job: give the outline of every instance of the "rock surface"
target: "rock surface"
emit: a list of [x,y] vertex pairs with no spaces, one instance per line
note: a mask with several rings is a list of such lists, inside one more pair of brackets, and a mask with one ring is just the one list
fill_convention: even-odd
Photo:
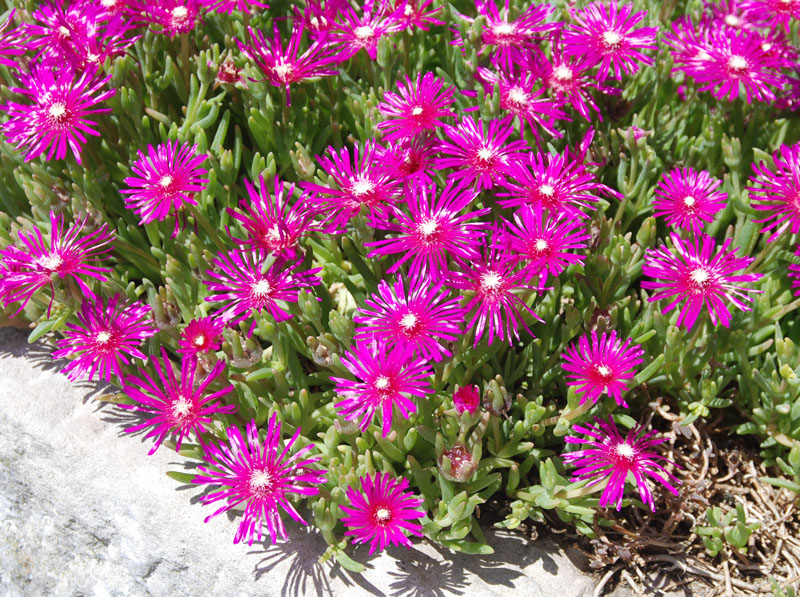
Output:
[[318,556],[326,549],[323,538],[299,525],[287,525],[291,541],[276,545],[232,545],[237,520],[220,516],[204,524],[203,519],[212,509],[196,504],[200,489],[183,486],[165,476],[167,470],[181,470],[183,458],[165,449],[147,457],[150,443],[122,432],[127,413],[91,398],[102,390],[91,384],[72,384],[58,371],[64,364],[53,362],[46,346],[27,344],[25,333],[0,327],[0,595],[260,595],[322,595],[481,596],[514,593],[527,596],[580,597],[592,595],[598,577],[581,571],[561,548],[547,541],[529,542],[515,534],[487,533],[497,553],[487,557],[468,557],[417,540],[412,549],[392,549],[378,557],[368,558],[366,549],[358,549],[353,556],[370,567],[363,575],[353,574],[332,563],[318,564]]

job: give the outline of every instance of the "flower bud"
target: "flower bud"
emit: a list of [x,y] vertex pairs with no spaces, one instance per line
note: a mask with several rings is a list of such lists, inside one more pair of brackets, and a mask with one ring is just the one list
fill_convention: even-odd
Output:
[[502,383],[502,377],[498,376],[490,381],[485,390],[483,398],[483,405],[485,410],[496,416],[500,416],[509,410],[511,406],[511,397]]
[[476,470],[479,462],[472,455],[464,444],[458,443],[449,450],[445,450],[438,462],[439,469],[445,479],[456,482],[466,482],[472,477]]
[[478,385],[472,385],[460,388],[455,391],[453,395],[453,399],[456,411],[459,415],[466,411],[470,414],[475,414],[479,408],[480,402],[480,391]]

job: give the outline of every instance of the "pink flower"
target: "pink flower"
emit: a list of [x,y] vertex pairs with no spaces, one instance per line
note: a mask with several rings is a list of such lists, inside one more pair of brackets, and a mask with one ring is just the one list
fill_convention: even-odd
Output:
[[177,352],[187,356],[196,357],[200,354],[207,353],[218,350],[221,345],[221,338],[224,322],[220,319],[209,317],[205,317],[198,319],[191,320],[181,333],[181,337],[178,339],[179,347]]
[[579,57],[587,63],[592,65],[599,64],[598,79],[603,80],[607,79],[612,68],[616,79],[622,79],[622,73],[631,74],[638,70],[638,62],[648,65],[653,65],[653,59],[643,54],[641,50],[657,50],[655,37],[659,29],[652,27],[633,28],[644,19],[647,13],[643,11],[632,14],[633,4],[618,5],[616,0],[607,3],[595,2],[578,11],[574,10],[570,11],[577,24],[566,26],[564,36],[564,55]]
[[89,2],[70,2],[65,7],[53,2],[43,2],[30,14],[35,23],[23,25],[27,39],[24,49],[31,50],[39,49],[36,58],[54,66],[58,63],[70,62],[85,51],[89,41],[98,34],[98,21],[105,16],[102,8]]
[[390,143],[384,148],[376,145],[377,161],[391,179],[411,183],[425,184],[429,185],[433,182],[431,172],[435,164],[435,157],[438,152],[439,141],[434,137],[426,135],[417,135],[419,136],[404,138]]
[[457,414],[461,414],[466,411],[470,414],[475,414],[480,406],[480,395],[479,386],[475,385],[460,387],[453,395],[454,406]]
[[[300,262],[288,263],[280,259],[270,265],[267,270],[263,271],[268,254],[262,249],[247,251],[231,251],[226,254],[220,254],[211,262],[214,269],[206,271],[206,275],[215,280],[204,281],[211,292],[217,292],[204,299],[211,302],[230,301],[227,306],[215,314],[231,324],[236,324],[250,316],[267,311],[277,322],[292,318],[292,314],[284,309],[282,302],[297,302],[298,291],[302,288],[308,288],[318,284],[322,281],[315,275],[321,268],[295,273],[295,270],[302,265]],[[256,324],[255,318],[248,333],[252,334]]]
[[655,451],[655,447],[664,442],[665,438],[654,438],[654,432],[645,432],[641,426],[637,426],[627,432],[626,437],[622,437],[610,415],[607,421],[595,417],[595,424],[586,426],[575,425],[573,429],[587,437],[568,436],[564,438],[567,443],[587,445],[586,449],[566,453],[561,456],[566,463],[579,468],[573,475],[573,481],[590,479],[589,487],[607,481],[599,502],[601,508],[615,503],[618,511],[621,509],[626,479],[629,473],[635,479],[641,499],[655,512],[655,504],[649,480],[655,481],[677,496],[680,492],[673,486],[681,482],[658,461],[677,466]]
[[685,300],[676,325],[684,324],[688,330],[693,326],[703,307],[707,303],[712,325],[719,323],[730,328],[731,314],[725,299],[744,311],[751,310],[745,303],[753,300],[746,293],[763,291],[739,286],[741,282],[752,282],[759,279],[764,274],[756,273],[734,275],[734,272],[744,269],[754,260],[749,257],[735,257],[735,251],[727,251],[732,241],[728,238],[719,250],[712,256],[716,246],[714,238],[701,233],[696,236],[694,242],[682,239],[674,232],[670,234],[675,254],[664,245],[646,251],[643,274],[657,281],[646,280],[641,283],[642,288],[658,291],[647,300],[651,302],[664,298],[675,299],[661,311],[666,313]]
[[326,40],[329,34],[337,25],[336,20],[339,12],[339,8],[342,3],[338,0],[307,0],[302,8],[293,2],[292,8],[295,21],[302,24],[305,29],[309,32],[312,39],[319,40]]
[[789,230],[794,234],[800,231],[800,179],[797,174],[800,170],[800,143],[791,146],[783,145],[773,154],[774,172],[764,161],[751,165],[757,176],[750,180],[751,186],[747,187],[751,195],[752,208],[764,213],[766,217],[753,221],[767,224],[762,228],[762,232],[773,231],[767,242],[772,242],[785,231]]
[[327,214],[325,232],[342,232],[347,223],[361,211],[362,206],[366,206],[373,214],[384,213],[387,204],[391,204],[396,198],[398,181],[391,178],[378,161],[377,145],[368,141],[360,151],[358,143],[354,147],[352,162],[350,152],[345,146],[338,154],[333,147],[328,147],[330,158],[317,156],[321,167],[326,173],[333,177],[338,189],[314,183],[301,183],[303,187],[323,197],[319,210]]
[[382,434],[384,438],[390,433],[395,408],[406,419],[417,410],[412,397],[423,399],[431,392],[430,384],[425,380],[433,374],[426,361],[412,355],[409,349],[398,345],[390,350],[386,342],[373,342],[368,344],[356,343],[340,361],[358,381],[335,377],[330,378],[337,384],[335,389],[341,400],[335,404],[337,414],[349,421],[359,421],[359,427],[363,432],[372,424],[379,411],[382,419]]
[[452,354],[441,342],[455,342],[460,337],[464,311],[459,307],[460,297],[451,298],[447,290],[442,290],[443,281],[433,285],[426,279],[418,277],[412,278],[407,293],[403,277],[399,275],[391,289],[385,280],[381,280],[376,293],[365,300],[366,307],[360,309],[353,319],[358,325],[354,339],[374,339],[379,342],[412,349],[428,360],[439,361]]
[[564,135],[555,128],[555,121],[561,119],[568,120],[567,115],[559,109],[560,103],[544,96],[546,92],[546,87],[533,88],[539,84],[539,78],[534,72],[527,72],[509,75],[502,74],[498,76],[479,68],[485,85],[493,90],[494,84],[498,85],[500,96],[500,108],[507,111],[510,119],[517,118],[522,129],[528,124],[537,141],[541,139],[539,127],[554,137],[559,138]]
[[370,543],[370,555],[376,551],[383,551],[388,544],[410,547],[410,541],[406,533],[422,537],[422,525],[412,522],[426,515],[422,509],[423,500],[406,491],[409,485],[407,479],[393,480],[388,473],[378,473],[359,478],[363,492],[348,487],[347,495],[351,506],[340,505],[340,509],[347,515],[340,520],[348,529],[344,535],[355,537],[355,543]]
[[789,32],[791,20],[800,20],[800,0],[741,0],[742,9],[750,12],[754,21],[765,26],[774,27],[780,24],[784,26],[787,32]]
[[676,168],[664,174],[655,191],[656,197],[653,202],[655,216],[664,216],[668,225],[678,229],[689,228],[696,234],[703,228],[703,224],[712,222],[716,214],[725,208],[727,196],[724,192],[715,191],[721,184],[721,180],[711,177],[707,171],[698,172],[691,168]]
[[431,131],[443,125],[440,118],[456,115],[448,109],[454,101],[455,88],[445,85],[443,80],[438,78],[431,72],[422,73],[418,71],[415,83],[406,75],[405,83],[398,81],[399,94],[388,91],[384,93],[384,101],[379,104],[378,108],[382,114],[391,119],[378,123],[377,127],[385,132],[385,140],[390,140],[414,136],[426,131]]
[[200,383],[194,383],[198,360],[186,357],[182,358],[180,378],[176,380],[171,361],[162,345],[161,350],[163,368],[157,359],[151,359],[161,383],[155,382],[146,370],[139,368],[139,376],[125,376],[123,390],[136,404],[118,404],[121,408],[134,410],[155,416],[124,430],[130,433],[153,427],[145,437],[155,437],[155,442],[148,454],[153,454],[167,437],[175,433],[178,434],[176,450],[180,450],[183,439],[193,432],[202,444],[201,433],[207,432],[206,425],[211,424],[213,415],[232,413],[237,409],[234,405],[223,405],[217,400],[234,389],[229,385],[204,397],[205,390],[223,370],[225,366],[224,360],[217,361],[213,368]]
[[[465,311],[473,314],[466,327],[469,330],[475,330],[474,346],[476,346],[488,327],[488,344],[491,345],[495,337],[513,344],[513,338],[519,339],[519,323],[533,336],[523,318],[523,312],[539,319],[527,304],[515,293],[520,290],[529,291],[533,289],[525,282],[525,272],[515,269],[516,260],[504,252],[499,246],[489,244],[484,238],[484,250],[482,256],[468,261],[455,257],[461,271],[452,273],[448,278],[448,285],[456,289],[472,291],[474,295],[465,307]],[[499,233],[495,228],[494,237]]]
[[205,475],[196,475],[193,483],[223,486],[219,491],[202,495],[200,499],[203,504],[210,504],[222,500],[226,502],[204,520],[206,521],[243,503],[245,507],[241,522],[234,538],[234,544],[244,540],[250,545],[256,540],[261,542],[264,522],[273,543],[279,537],[285,541],[287,537],[280,510],[287,512],[297,523],[306,524],[289,499],[290,494],[305,496],[315,496],[319,490],[314,486],[325,482],[325,471],[311,468],[321,458],[308,456],[314,445],[307,445],[291,454],[292,448],[302,433],[299,426],[285,447],[281,447],[281,423],[277,419],[277,414],[272,414],[263,444],[259,439],[258,429],[254,420],[247,424],[247,445],[238,427],[232,426],[227,429],[227,444],[205,446],[207,464],[198,467]]
[[25,49],[23,46],[25,39],[25,35],[22,28],[18,26],[11,29],[8,29],[13,23],[17,10],[13,9],[0,24],[0,65],[4,65],[11,69],[16,69],[21,61],[19,57],[25,55]]
[[518,207],[540,205],[554,215],[562,213],[568,217],[589,219],[589,215],[584,210],[594,209],[594,205],[599,199],[595,192],[599,191],[605,194],[621,198],[620,194],[601,183],[597,182],[595,176],[586,170],[584,165],[562,154],[547,154],[538,153],[530,155],[528,163],[522,162],[515,163],[512,167],[510,177],[517,183],[507,182],[503,185],[507,192],[497,193],[497,197],[508,197],[497,201],[501,207]]
[[11,102],[2,107],[11,117],[3,125],[7,140],[18,148],[28,146],[24,161],[32,160],[47,151],[46,160],[66,158],[68,144],[76,160],[80,164],[81,145],[87,143],[84,134],[95,136],[100,134],[92,127],[95,123],[86,117],[91,114],[110,112],[110,108],[90,108],[115,94],[113,89],[101,91],[111,77],[95,80],[91,70],[84,71],[75,81],[70,68],[55,70],[43,67],[34,67],[29,75],[20,74],[23,88],[11,88],[12,92],[26,96],[36,103],[29,105]]
[[562,213],[553,216],[543,209],[541,203],[535,203],[532,208],[524,207],[514,213],[514,224],[504,219],[506,228],[504,239],[511,251],[522,263],[527,280],[537,276],[541,287],[546,283],[548,275],[557,276],[568,266],[583,263],[584,257],[570,252],[586,249],[589,236],[586,232],[586,222],[578,218],[571,218]]
[[157,220],[162,221],[174,212],[175,216],[174,236],[178,230],[177,212],[185,204],[198,205],[195,194],[203,191],[208,180],[202,177],[209,171],[201,166],[207,158],[206,154],[196,155],[197,145],[190,147],[187,142],[179,147],[179,142],[175,140],[155,147],[149,144],[147,157],[142,151],[138,151],[139,159],[131,166],[134,176],[127,177],[124,181],[130,187],[120,191],[124,196],[125,206],[133,210],[141,217],[140,224],[147,224]]
[[285,88],[287,103],[291,105],[290,84],[304,82],[317,77],[335,75],[339,71],[326,67],[339,59],[326,43],[319,41],[313,43],[298,57],[304,31],[303,26],[295,24],[285,50],[276,22],[273,26],[273,40],[266,40],[262,32],[249,28],[251,38],[249,46],[237,40],[237,44],[243,53],[254,60],[268,82],[275,86]]
[[271,195],[262,174],[259,178],[260,187],[258,191],[246,178],[244,182],[249,198],[240,200],[241,213],[231,208],[227,208],[228,215],[240,222],[247,235],[247,240],[232,239],[239,244],[254,249],[264,249],[278,257],[293,259],[298,256],[299,242],[302,236],[310,232],[319,230],[319,226],[314,223],[315,214],[310,208],[306,194],[293,204],[289,203],[295,191],[295,183],[285,183],[275,176],[274,183],[274,194]]
[[559,23],[544,23],[545,19],[553,11],[553,7],[546,3],[537,5],[533,4],[528,7],[514,20],[509,20],[509,0],[505,0],[502,18],[494,0],[486,0],[481,2],[476,2],[476,7],[478,11],[486,20],[483,30],[482,47],[479,54],[483,54],[488,48],[493,47],[493,62],[506,70],[525,62],[527,58],[527,53],[540,51],[536,43],[541,38],[536,34],[542,34],[558,28]]
[[380,2],[378,11],[372,12],[373,3],[369,2],[363,8],[361,16],[348,6],[342,10],[342,14],[345,22],[336,22],[330,32],[328,39],[330,44],[340,44],[336,51],[340,61],[345,61],[364,49],[372,60],[377,60],[377,45],[380,38],[386,35],[395,33],[403,28],[396,12],[386,14]]
[[264,9],[268,9],[270,5],[254,0],[219,0],[211,7],[218,12],[230,15],[235,10],[245,13],[250,14],[253,12],[249,9],[252,7],[258,7]]
[[449,140],[441,143],[439,149],[442,156],[435,161],[438,168],[452,168],[456,170],[448,176],[448,180],[459,181],[465,185],[469,185],[475,182],[477,188],[487,190],[494,186],[495,182],[504,180],[505,176],[510,173],[512,163],[527,157],[528,145],[524,140],[517,140],[506,143],[513,130],[513,124],[508,121],[490,121],[485,132],[482,120],[478,119],[477,125],[474,118],[464,116],[457,126],[445,126],[444,131]]
[[582,395],[580,405],[590,399],[595,404],[604,393],[613,397],[619,406],[628,407],[621,393],[630,389],[624,380],[633,380],[635,367],[643,362],[644,350],[638,345],[630,346],[631,340],[627,339],[624,343],[618,339],[616,330],[611,331],[610,335],[604,332],[599,341],[595,330],[591,330],[591,345],[585,335],[580,338],[577,346],[574,344],[567,348],[563,356],[565,362],[561,367],[569,373],[567,385],[576,387],[576,392]]
[[489,212],[489,207],[465,213],[475,198],[475,191],[454,186],[452,182],[437,195],[436,185],[428,186],[417,184],[410,187],[405,196],[409,215],[397,208],[393,211],[398,224],[388,224],[374,217],[372,224],[375,228],[389,230],[396,233],[396,237],[365,243],[365,247],[371,248],[368,257],[402,254],[400,259],[386,271],[391,274],[398,271],[403,264],[411,260],[409,271],[412,277],[431,277],[438,280],[448,270],[448,256],[462,256],[466,261],[477,257],[476,246],[480,243],[486,223],[472,221]]
[[104,259],[113,248],[112,243],[114,236],[104,224],[98,229],[83,237],[78,238],[86,223],[85,219],[74,223],[64,233],[64,218],[50,211],[51,226],[49,242],[45,241],[40,230],[36,228],[30,233],[23,231],[18,232],[20,242],[24,245],[24,250],[12,245],[0,251],[0,276],[3,280],[0,295],[6,307],[13,302],[23,301],[17,313],[23,309],[33,295],[48,284],[51,290],[51,297],[48,309],[48,318],[55,291],[52,283],[56,278],[74,280],[84,295],[93,299],[97,297],[80,276],[85,276],[100,281],[108,280],[103,274],[112,269],[89,264],[93,260]]
[[432,16],[443,10],[441,6],[435,8],[431,10],[425,10],[429,7],[433,0],[394,0],[394,4],[395,8],[394,17],[398,22],[401,29],[417,28],[426,31],[432,26],[444,25],[444,22],[440,21]]
[[53,352],[53,358],[77,357],[60,371],[73,381],[86,377],[89,381],[93,380],[95,373],[99,373],[99,379],[110,382],[112,371],[120,381],[122,377],[122,366],[130,363],[126,355],[146,361],[148,359],[138,348],[142,341],[157,332],[148,316],[151,310],[149,306],[125,301],[120,294],[108,299],[84,300],[77,315],[79,324],[68,323],[63,338],[57,342],[59,349]]
[[215,2],[214,0],[160,0],[154,3],[148,0],[135,0],[132,4],[132,11],[137,13],[146,24],[159,26],[158,33],[166,34],[171,37],[191,31],[202,19],[204,13],[210,10]]

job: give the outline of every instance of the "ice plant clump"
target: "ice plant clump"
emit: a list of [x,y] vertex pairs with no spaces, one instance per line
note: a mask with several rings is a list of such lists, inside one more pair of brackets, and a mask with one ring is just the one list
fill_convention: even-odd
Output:
[[181,335],[178,341],[179,347],[177,352],[187,356],[197,357],[198,355],[218,350],[221,345],[221,339],[224,323],[220,318],[204,317],[203,318],[191,320],[181,333]]
[[116,93],[114,89],[102,90],[112,77],[95,78],[92,70],[83,71],[76,79],[70,68],[55,69],[39,66],[26,75],[20,75],[23,86],[19,88],[10,88],[12,92],[25,96],[33,100],[34,104],[7,103],[1,108],[11,117],[2,125],[8,142],[15,144],[17,149],[27,147],[25,161],[31,160],[46,152],[46,160],[66,158],[68,145],[77,162],[81,164],[81,147],[88,141],[84,135],[99,136],[88,115],[111,111],[110,108],[93,107]]
[[624,343],[618,339],[616,330],[612,330],[610,334],[604,332],[598,342],[597,331],[591,330],[591,345],[586,335],[580,338],[577,346],[574,344],[567,348],[563,356],[565,362],[561,367],[569,373],[567,385],[576,387],[576,392],[581,395],[580,405],[590,399],[595,404],[604,393],[613,397],[617,404],[624,407],[628,406],[621,394],[629,389],[626,380],[633,380],[636,366],[642,363],[644,351],[639,345],[631,346],[631,339],[627,339]]
[[764,213],[766,217],[753,221],[765,224],[761,232],[773,231],[767,240],[771,242],[788,229],[794,234],[800,232],[800,179],[797,174],[800,170],[800,143],[791,146],[783,145],[773,154],[774,172],[764,161],[751,165],[757,176],[750,180],[752,186],[748,186],[753,208]]
[[383,551],[388,544],[410,547],[410,541],[406,533],[417,536],[422,536],[422,526],[414,521],[425,516],[425,511],[421,510],[423,500],[406,491],[409,485],[407,478],[393,479],[390,474],[379,472],[359,478],[362,492],[350,487],[346,493],[350,506],[338,506],[347,515],[340,520],[348,529],[344,535],[353,536],[356,543],[370,543],[370,555],[376,551]]
[[726,193],[714,190],[721,185],[721,181],[712,177],[705,171],[698,172],[691,168],[676,168],[665,174],[656,188],[656,198],[653,202],[655,216],[664,216],[666,223],[675,228],[681,229],[690,228],[696,235],[702,228],[704,223],[710,223],[716,214],[726,206]]
[[439,141],[431,135],[419,135],[388,143],[386,147],[376,146],[376,152],[380,166],[392,180],[400,180],[405,183],[432,184],[432,170],[435,165],[435,158],[438,153]]
[[412,398],[425,399],[430,392],[430,386],[426,379],[433,374],[426,360],[414,356],[409,347],[397,346],[390,349],[386,342],[356,343],[341,359],[342,364],[359,380],[355,381],[336,377],[330,377],[336,384],[336,391],[343,400],[336,403],[337,413],[349,421],[359,421],[359,429],[366,430],[378,414],[382,419],[382,434],[384,438],[390,433],[395,408],[406,419],[417,410]]
[[106,280],[105,273],[112,272],[111,268],[89,264],[93,260],[104,259],[113,248],[112,243],[114,236],[104,223],[100,228],[79,239],[87,220],[76,222],[64,232],[64,217],[51,211],[50,216],[51,225],[49,242],[45,241],[40,230],[36,227],[31,234],[21,230],[18,235],[24,249],[11,245],[5,249],[0,249],[0,296],[5,306],[21,300],[20,312],[39,289],[50,285],[51,297],[48,309],[48,317],[55,294],[53,283],[56,278],[75,281],[84,295],[93,299],[96,295],[81,277],[85,276],[101,282]]
[[455,342],[460,335],[464,312],[459,306],[460,299],[450,297],[449,292],[442,289],[443,281],[432,285],[426,278],[412,277],[408,290],[402,276],[398,276],[392,288],[384,279],[379,283],[377,293],[364,300],[366,305],[353,318],[358,325],[354,339],[371,339],[410,348],[428,360],[438,361],[453,355],[442,343]]
[[406,75],[405,82],[398,82],[399,93],[387,92],[378,107],[381,113],[389,119],[377,124],[378,129],[385,131],[385,140],[391,140],[413,136],[443,126],[442,118],[457,115],[448,109],[454,101],[455,88],[444,84],[444,80],[437,78],[432,72],[418,73],[415,81]]
[[206,521],[241,504],[245,505],[241,522],[234,538],[234,543],[245,541],[251,546],[255,540],[261,541],[264,523],[273,542],[287,538],[280,510],[287,512],[297,523],[306,524],[289,499],[290,494],[312,496],[318,493],[317,485],[324,483],[326,472],[312,467],[320,457],[308,457],[314,444],[306,445],[291,455],[291,451],[302,432],[298,426],[290,440],[281,448],[281,423],[274,413],[269,421],[263,445],[259,439],[258,427],[253,420],[246,426],[247,444],[238,427],[232,426],[227,429],[227,443],[204,445],[206,464],[197,467],[203,474],[195,476],[193,483],[222,486],[221,490],[200,496],[202,504],[211,504],[224,499],[223,505],[205,519]]
[[639,426],[630,429],[623,439],[611,415],[607,421],[595,417],[595,425],[574,425],[573,429],[585,437],[565,436],[566,443],[586,445],[586,449],[565,453],[561,456],[565,463],[577,467],[572,480],[590,480],[589,487],[606,482],[599,502],[600,508],[615,504],[617,511],[621,509],[626,479],[629,473],[633,476],[642,500],[654,513],[656,509],[650,481],[655,481],[677,496],[679,492],[675,486],[681,482],[665,468],[664,464],[674,464],[655,451],[655,447],[664,442],[665,438],[654,438],[654,431],[646,432]]
[[744,312],[751,309],[746,303],[753,301],[747,292],[763,292],[755,289],[742,287],[740,283],[757,281],[764,274],[756,273],[734,274],[744,269],[754,260],[749,257],[735,257],[736,251],[727,250],[733,240],[728,238],[717,252],[715,238],[701,233],[692,241],[681,239],[677,233],[671,233],[670,238],[674,248],[674,252],[663,245],[656,249],[647,249],[643,271],[644,275],[656,279],[641,282],[642,288],[657,291],[648,299],[649,303],[663,298],[674,299],[661,312],[668,312],[684,300],[677,322],[677,326],[685,325],[687,329],[692,328],[706,302],[712,325],[720,324],[730,328],[731,313],[726,303],[727,300]]
[[126,355],[146,361],[147,357],[138,348],[142,341],[156,333],[149,316],[151,311],[149,306],[125,301],[119,294],[109,299],[84,300],[77,314],[78,324],[68,323],[63,333],[63,338],[57,342],[58,350],[53,352],[53,358],[77,357],[61,370],[70,380],[85,379],[92,381],[96,372],[101,380],[110,381],[112,372],[120,381],[122,377],[121,365],[131,363]]
[[146,436],[156,438],[149,454],[154,454],[168,436],[178,433],[176,450],[180,450],[183,439],[193,432],[202,444],[201,435],[212,422],[212,417],[216,414],[233,413],[236,409],[236,405],[224,405],[218,400],[233,390],[233,386],[229,385],[204,397],[205,390],[225,368],[225,360],[218,360],[203,380],[196,383],[197,360],[187,357],[182,358],[180,377],[176,379],[170,359],[162,345],[161,350],[161,364],[157,358],[150,359],[159,377],[160,384],[144,369],[139,368],[139,376],[126,376],[122,387],[126,394],[135,404],[118,403],[118,407],[134,410],[155,416],[124,430],[131,433],[152,427]]
[[203,191],[208,180],[202,177],[209,171],[201,166],[208,159],[205,154],[197,155],[197,145],[191,146],[186,143],[181,145],[176,141],[162,144],[155,148],[150,144],[146,157],[142,151],[138,151],[139,159],[131,166],[134,176],[127,177],[124,182],[130,187],[119,191],[123,194],[126,207],[135,211],[141,217],[140,224],[146,224],[156,221],[162,221],[174,212],[175,216],[175,226],[173,235],[178,233],[178,223],[177,212],[185,204],[198,205],[196,194]]

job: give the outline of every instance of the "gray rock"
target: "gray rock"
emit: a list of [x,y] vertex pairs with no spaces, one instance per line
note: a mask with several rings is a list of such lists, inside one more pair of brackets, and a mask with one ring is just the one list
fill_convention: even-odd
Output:
[[180,485],[164,475],[167,470],[182,470],[183,458],[165,449],[147,457],[150,442],[124,434],[120,409],[91,399],[99,390],[95,385],[70,383],[58,370],[46,346],[26,344],[24,332],[0,328],[0,595],[327,595],[478,596],[514,593],[529,596],[578,597],[592,595],[598,577],[580,571],[563,550],[549,541],[530,542],[515,533],[488,532],[496,553],[487,557],[471,557],[453,553],[424,541],[415,542],[413,549],[394,548],[376,558],[368,558],[366,549],[358,548],[353,558],[369,563],[364,575],[353,574],[332,563],[317,563],[326,546],[320,535],[299,525],[287,525],[291,541],[276,545],[233,545],[236,517],[218,516],[205,525],[203,520],[213,509],[196,504],[200,489]]

